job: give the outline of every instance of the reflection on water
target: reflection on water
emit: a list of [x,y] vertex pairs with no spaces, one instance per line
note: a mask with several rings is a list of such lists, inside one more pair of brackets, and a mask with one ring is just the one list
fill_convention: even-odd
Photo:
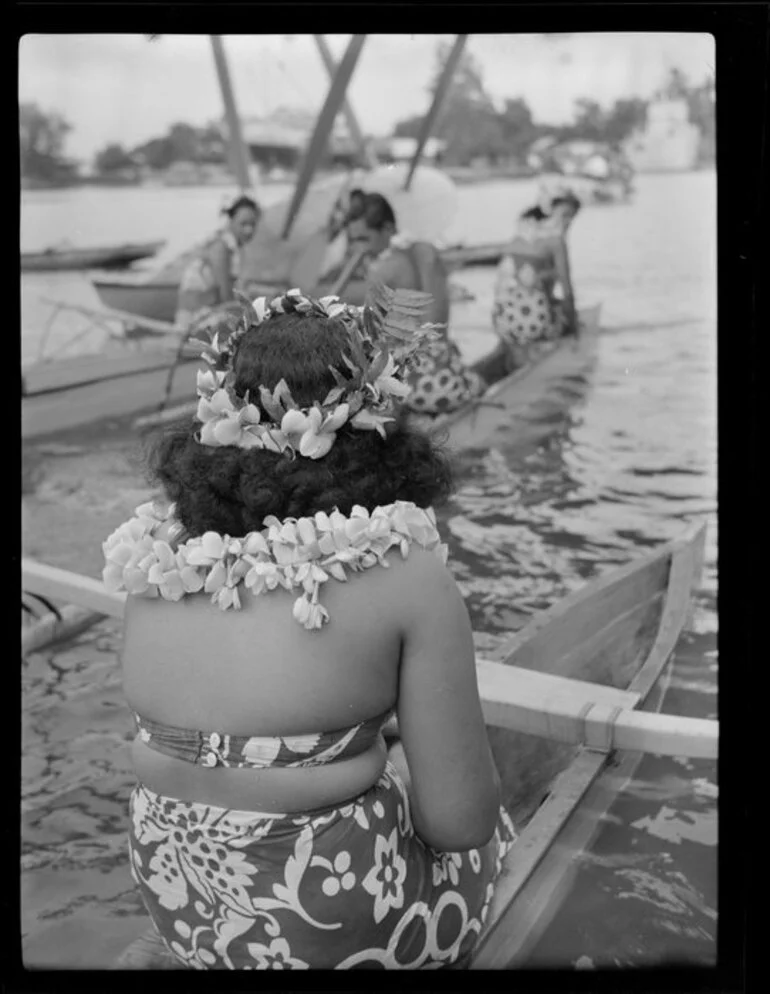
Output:
[[[689,521],[709,520],[704,570],[689,629],[679,642],[663,710],[699,717],[717,717],[716,526],[715,184],[713,174],[638,177],[639,194],[632,204],[582,210],[571,234],[575,283],[584,302],[604,301],[597,365],[591,376],[561,383],[559,401],[496,441],[494,449],[464,453],[459,468],[459,490],[438,516],[454,571],[469,608],[480,652],[493,648],[535,612],[599,574],[681,534]],[[114,664],[103,651],[116,645],[115,625],[104,625],[54,657],[36,656],[25,666],[24,869],[27,907],[25,929],[37,955],[50,962],[108,962],[137,928],[139,910],[125,864],[125,802],[131,781],[127,751],[129,728]],[[535,951],[533,961],[584,968],[682,961],[708,964],[715,959],[717,786],[715,763],[647,756],[609,814],[589,851],[581,856],[572,891]],[[455,235],[479,242],[505,237],[515,212],[533,195],[528,184],[499,183],[461,189],[463,207]],[[202,200],[184,192],[184,206],[196,205],[203,224]],[[27,315],[35,313],[27,282]]]

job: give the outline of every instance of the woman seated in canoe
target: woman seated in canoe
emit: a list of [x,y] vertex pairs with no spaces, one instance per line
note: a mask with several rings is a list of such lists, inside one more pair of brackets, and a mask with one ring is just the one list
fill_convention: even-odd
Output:
[[[213,339],[210,372],[199,372],[197,420],[168,429],[157,444],[151,464],[170,504],[145,504],[104,543],[107,587],[128,592],[122,660],[125,693],[138,723],[133,755],[138,782],[130,801],[131,870],[156,929],[179,964],[201,969],[314,968],[454,966],[466,962],[485,920],[502,860],[514,841],[514,830],[504,809],[480,706],[469,617],[445,560],[432,506],[446,498],[452,488],[448,461],[428,437],[407,424],[401,404],[411,363],[429,331],[416,326],[408,342],[390,337],[383,314],[292,291],[268,304],[262,297],[232,335]],[[400,740],[388,755],[382,727],[395,712]]]
[[[571,192],[554,196],[547,211],[538,205],[522,212],[513,238],[498,268],[493,309],[493,328],[515,351],[534,342],[556,338],[563,334],[577,334],[577,320],[566,240],[566,234],[580,207],[580,202]],[[554,292],[559,283],[563,298],[558,300]]]
[[409,384],[411,391],[406,403],[416,414],[437,415],[455,410],[484,391],[486,384],[478,374],[464,365],[459,348],[449,337],[446,329],[450,311],[450,294],[447,273],[438,250],[430,243],[411,239],[407,234],[397,232],[395,213],[387,198],[377,193],[366,193],[350,211],[347,226],[349,253],[364,251],[364,265],[367,282],[380,282],[394,289],[412,289],[429,293],[434,300],[425,316],[427,321],[444,325],[442,334],[426,348],[420,362],[411,373]]
[[227,219],[224,226],[197,252],[184,269],[180,282],[175,324],[182,328],[189,328],[194,320],[209,310],[234,301],[234,288],[239,277],[241,249],[254,237],[262,210],[254,199],[242,193],[223,205],[222,212]]

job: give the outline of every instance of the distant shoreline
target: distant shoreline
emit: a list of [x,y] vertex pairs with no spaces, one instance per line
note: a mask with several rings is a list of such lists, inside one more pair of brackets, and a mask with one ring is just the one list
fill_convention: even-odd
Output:
[[[99,177],[84,177],[64,182],[46,182],[21,178],[21,192],[30,192],[75,189],[83,187],[102,187],[114,189],[129,188],[151,188],[161,186],[170,188],[195,187],[226,187],[235,183],[234,179],[197,180],[193,182],[170,182],[160,175],[152,178],[126,179]],[[530,179],[537,176],[536,172],[524,168],[508,167],[446,167],[443,171],[457,183],[462,185],[500,179]],[[712,170],[716,167],[715,161],[704,161],[683,169],[655,168],[635,171],[640,175],[672,172],[698,172]],[[274,183],[293,183],[297,177],[290,175],[279,179],[267,176],[258,178],[258,185],[268,185]]]

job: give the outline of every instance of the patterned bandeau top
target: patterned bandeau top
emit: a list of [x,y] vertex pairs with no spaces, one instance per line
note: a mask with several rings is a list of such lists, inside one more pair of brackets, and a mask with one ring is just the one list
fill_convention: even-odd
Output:
[[273,736],[249,736],[191,730],[153,721],[134,713],[134,718],[140,740],[155,751],[193,764],[211,768],[219,766],[230,768],[307,767],[323,765],[360,755],[371,748],[393,711],[389,711],[343,729],[312,734]]

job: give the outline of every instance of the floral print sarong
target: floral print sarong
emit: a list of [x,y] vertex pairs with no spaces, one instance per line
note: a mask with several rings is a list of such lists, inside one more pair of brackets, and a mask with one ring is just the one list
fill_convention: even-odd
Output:
[[165,943],[182,966],[199,969],[384,968],[433,968],[464,963],[481,933],[504,857],[515,840],[513,824],[502,809],[494,838],[484,848],[460,853],[438,852],[425,845],[413,831],[406,788],[390,762],[376,784],[361,796],[341,806],[301,815],[272,814],[230,810],[158,796],[140,784],[131,795],[130,865],[148,912]]
[[455,342],[444,338],[428,344],[422,351],[408,378],[410,393],[406,401],[408,408],[416,414],[434,416],[451,412],[483,393],[487,385],[477,373],[465,365],[459,348]]

